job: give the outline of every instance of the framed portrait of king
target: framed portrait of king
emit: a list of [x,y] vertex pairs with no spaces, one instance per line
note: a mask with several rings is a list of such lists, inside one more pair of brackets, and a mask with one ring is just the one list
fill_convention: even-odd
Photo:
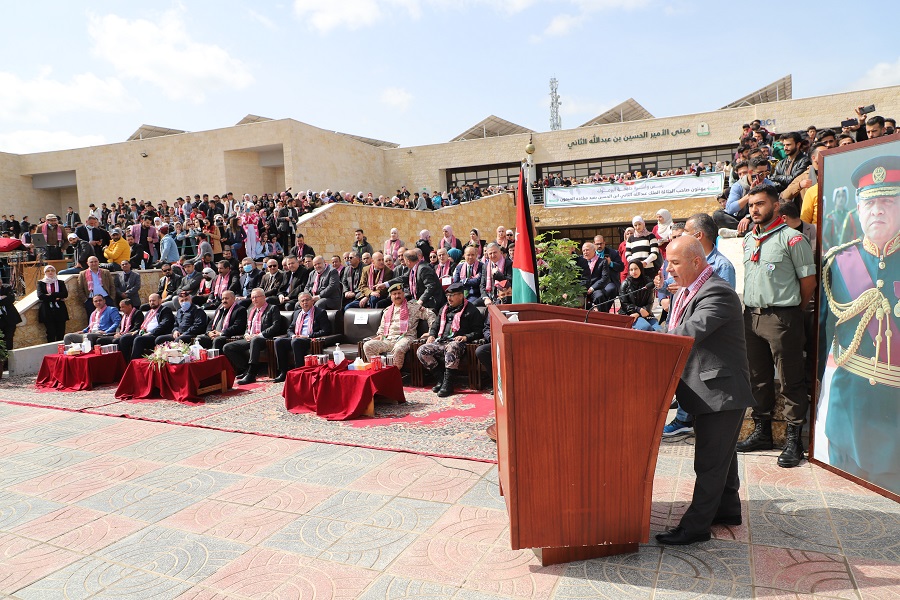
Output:
[[900,136],[894,135],[823,151],[820,155],[818,227],[822,261],[819,294],[817,366],[818,392],[810,453],[811,461],[825,466],[896,500],[900,500]]

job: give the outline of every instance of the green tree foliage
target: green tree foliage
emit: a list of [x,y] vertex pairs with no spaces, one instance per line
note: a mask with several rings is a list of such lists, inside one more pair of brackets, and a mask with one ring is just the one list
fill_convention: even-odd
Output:
[[538,262],[540,297],[541,302],[545,304],[578,308],[582,308],[584,304],[585,289],[581,281],[581,270],[576,261],[579,251],[578,244],[570,239],[553,239],[552,235],[559,232],[550,230],[535,237],[535,245]]

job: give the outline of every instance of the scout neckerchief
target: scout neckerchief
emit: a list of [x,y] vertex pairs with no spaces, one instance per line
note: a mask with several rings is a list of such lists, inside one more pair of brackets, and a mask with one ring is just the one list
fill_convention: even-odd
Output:
[[[409,313],[407,300],[406,302],[405,298],[400,308],[399,319],[399,327],[401,336],[407,332],[409,327]],[[393,317],[395,305],[392,302],[387,309],[385,314],[384,323],[382,334],[386,337],[388,336],[390,327]]]
[[751,235],[755,241],[755,245],[752,251],[751,258],[751,262],[759,262],[760,254],[762,243],[782,228],[787,226],[783,216],[779,216],[764,230],[760,233],[760,224],[753,228]]
[[[464,299],[459,311],[453,316],[451,327],[451,333],[454,334],[460,330],[461,318],[468,304],[467,300]],[[440,326],[438,338],[441,339],[443,336],[446,324],[446,318],[448,310],[450,306],[449,304],[445,304],[441,312],[440,321]]]

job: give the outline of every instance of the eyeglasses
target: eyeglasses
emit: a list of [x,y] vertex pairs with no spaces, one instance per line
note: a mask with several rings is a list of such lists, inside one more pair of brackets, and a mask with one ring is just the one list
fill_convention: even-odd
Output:
[[164,269],[163,268],[162,273],[167,274],[171,272],[171,269]]
[[506,237],[514,237],[514,234],[506,234]]
[[276,265],[268,265],[268,268],[271,269],[276,269],[279,267]]

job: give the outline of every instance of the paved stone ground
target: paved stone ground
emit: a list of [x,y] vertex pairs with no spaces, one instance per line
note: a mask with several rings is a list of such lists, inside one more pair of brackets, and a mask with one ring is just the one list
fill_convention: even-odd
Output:
[[[488,464],[213,431],[47,409],[0,405],[0,597],[61,599],[88,598],[218,599],[231,598],[412,598],[478,600],[497,598],[900,598],[900,506],[809,464],[788,471],[775,466],[775,453],[742,458],[744,526],[714,528],[715,540],[675,550],[647,543],[637,554],[542,568],[531,551],[510,550],[505,509],[498,492],[496,468]],[[691,437],[663,443],[655,482],[652,527],[655,533],[676,523],[692,492]]]

